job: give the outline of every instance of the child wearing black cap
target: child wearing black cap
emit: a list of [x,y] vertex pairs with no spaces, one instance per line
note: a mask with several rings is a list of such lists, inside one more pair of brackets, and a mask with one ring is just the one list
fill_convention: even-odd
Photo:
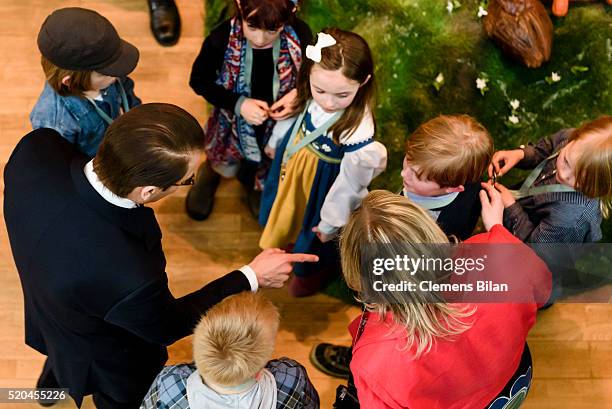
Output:
[[42,65],[46,78],[44,89],[30,115],[30,119],[34,129],[43,128],[54,129],[86,155],[94,157],[107,128],[113,120],[141,102],[134,94],[134,82],[126,76],[133,71],[139,59],[139,53],[136,47],[120,38],[112,24],[104,17],[92,10],[80,8],[64,8],[55,11],[47,17],[40,30],[38,37],[38,46],[42,56]]

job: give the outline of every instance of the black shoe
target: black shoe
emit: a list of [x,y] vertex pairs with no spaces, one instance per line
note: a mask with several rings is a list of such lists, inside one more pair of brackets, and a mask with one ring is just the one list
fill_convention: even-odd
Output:
[[261,199],[261,191],[256,190],[252,189],[247,191],[247,200],[249,208],[254,218],[258,220],[259,216],[259,212]]
[[310,361],[317,369],[333,377],[348,379],[350,371],[349,365],[352,354],[351,347],[339,346],[326,343],[321,343],[314,346],[310,355]]
[[174,0],[148,0],[150,15],[150,26],[154,36],[158,43],[164,46],[171,46],[177,43],[180,37],[181,25],[180,16]]
[[59,400],[37,400],[38,405],[42,406],[43,407],[50,407],[55,405],[58,401]]
[[196,175],[195,183],[189,191],[185,200],[186,211],[189,217],[198,221],[202,221],[208,218],[212,211],[214,202],[215,193],[220,182],[220,175],[213,171],[208,163],[206,162],[199,167],[197,177]]

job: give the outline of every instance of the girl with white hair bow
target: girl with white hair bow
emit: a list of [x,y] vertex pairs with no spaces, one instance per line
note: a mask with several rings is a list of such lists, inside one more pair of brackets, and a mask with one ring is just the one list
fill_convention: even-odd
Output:
[[354,33],[332,28],[319,33],[316,44],[306,47],[306,56],[298,78],[297,116],[277,123],[266,149],[267,153],[275,157],[265,185],[259,220],[265,228],[260,241],[261,248],[286,247],[293,245],[293,250],[320,255],[320,262],[310,267],[294,265],[295,277],[290,286],[290,294],[297,296],[310,295],[317,291],[339,272],[337,250],[332,240],[365,195],[370,182],[386,168],[387,153],[384,145],[374,141],[375,122],[372,110],[374,103],[374,66],[369,46],[363,38]]

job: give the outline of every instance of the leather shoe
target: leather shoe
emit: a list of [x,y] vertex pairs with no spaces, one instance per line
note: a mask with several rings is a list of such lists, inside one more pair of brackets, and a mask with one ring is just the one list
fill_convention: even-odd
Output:
[[171,46],[177,43],[180,36],[181,26],[180,16],[174,0],[148,0],[150,15],[150,25],[154,36],[158,43],[164,46]]

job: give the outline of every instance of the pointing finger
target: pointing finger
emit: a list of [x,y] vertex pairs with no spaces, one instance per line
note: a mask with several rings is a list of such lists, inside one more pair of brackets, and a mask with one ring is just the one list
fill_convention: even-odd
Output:
[[284,259],[288,262],[317,262],[319,261],[319,257],[315,255],[311,254],[301,253],[297,253],[293,254],[287,254]]

